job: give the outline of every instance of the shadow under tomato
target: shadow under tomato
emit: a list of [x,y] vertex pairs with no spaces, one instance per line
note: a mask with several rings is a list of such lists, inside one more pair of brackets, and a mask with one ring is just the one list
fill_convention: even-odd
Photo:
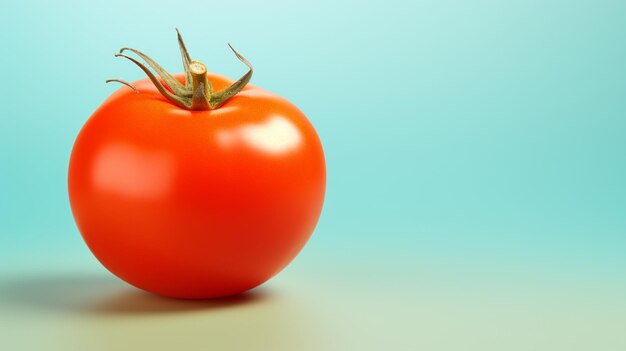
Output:
[[50,339],[41,339],[48,343],[45,349],[78,349],[101,350],[130,349],[173,350],[185,344],[185,349],[221,349],[314,350],[324,349],[315,316],[315,301],[300,295],[297,289],[283,295],[278,295],[264,287],[231,297],[207,300],[179,300],[157,296],[137,289],[114,277],[103,274],[87,275],[64,273],[60,274],[41,272],[34,275],[0,276],[0,322],[12,320],[11,327],[18,332],[27,335],[51,335]]
[[84,313],[100,315],[149,314],[162,314],[201,311],[240,307],[260,303],[269,299],[270,295],[264,288],[258,288],[238,295],[216,299],[198,300],[191,300],[173,299],[159,296],[134,288],[114,277],[82,275],[56,275],[44,277],[40,276],[16,277],[0,281],[0,299],[14,308],[23,309],[42,309],[52,312],[66,312]]

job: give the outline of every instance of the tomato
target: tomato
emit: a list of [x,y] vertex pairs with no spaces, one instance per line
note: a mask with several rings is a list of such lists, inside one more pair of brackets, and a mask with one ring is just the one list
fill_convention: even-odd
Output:
[[[180,298],[212,298],[240,293],[260,285],[283,269],[302,249],[316,226],[323,205],[326,181],[324,156],[320,140],[312,125],[301,111],[284,98],[248,84],[217,108],[196,110],[181,108],[163,96],[150,79],[143,79],[133,83],[138,93],[123,86],[104,102],[91,116],[78,135],[71,154],[68,176],[68,190],[72,212],[82,237],[97,259],[116,276],[137,287],[164,296]],[[216,92],[235,84],[231,79],[207,72],[206,78]],[[184,85],[188,74],[172,76]]]

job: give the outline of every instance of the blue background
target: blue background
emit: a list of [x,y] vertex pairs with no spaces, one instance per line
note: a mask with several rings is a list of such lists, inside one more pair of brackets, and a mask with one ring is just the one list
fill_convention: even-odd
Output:
[[[509,330],[522,341],[543,340],[542,345],[558,345],[559,337],[540,339],[530,326],[544,319],[539,312],[562,306],[553,319],[565,335],[585,330],[590,345],[626,345],[624,337],[610,328],[624,321],[626,262],[626,5],[621,1],[389,1],[382,3],[321,1],[309,2],[266,1],[162,3],[138,1],[78,2],[13,2],[3,6],[2,22],[0,160],[0,263],[6,287],[14,286],[10,277],[31,274],[34,278],[81,270],[87,276],[106,274],[84,245],[71,217],[67,195],[67,166],[74,138],[89,116],[119,85],[103,83],[108,78],[140,79],[144,76],[134,65],[112,56],[123,45],[140,49],[174,72],[182,70],[174,30],[180,28],[192,57],[205,62],[210,70],[236,78],[246,71],[225,45],[229,41],[256,67],[252,83],[290,99],[309,117],[320,135],[326,152],[328,175],[327,197],[321,220],[309,244],[283,275],[267,284],[274,290],[302,289],[326,296],[328,310],[336,311],[332,297],[342,294],[362,297],[353,309],[383,316],[384,324],[346,331],[335,347],[351,347],[370,330],[377,330],[384,345],[416,347],[415,335],[391,336],[398,326],[416,322],[408,315],[391,313],[394,299],[418,315],[419,295],[426,287],[439,286],[435,297],[453,291],[489,296],[477,304],[487,312],[500,310],[486,302],[498,298],[514,314],[527,308],[538,313]],[[587,320],[610,321],[590,331],[581,325],[563,326],[570,314]],[[458,307],[443,320],[472,321]],[[476,345],[500,344],[475,332]],[[565,305],[561,297],[581,292],[581,299]],[[345,311],[345,326],[361,318]],[[457,307],[478,303],[450,297]],[[521,291],[534,291],[535,303],[525,300]],[[8,293],[4,305],[20,305]],[[21,300],[24,309],[34,301]],[[331,322],[320,316],[319,325]]]

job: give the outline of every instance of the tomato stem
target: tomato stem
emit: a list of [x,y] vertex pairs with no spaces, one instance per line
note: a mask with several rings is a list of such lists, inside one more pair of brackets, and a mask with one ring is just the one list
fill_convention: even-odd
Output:
[[192,84],[192,93],[191,110],[205,110],[210,109],[208,102],[210,98],[211,90],[211,86],[207,78],[207,71],[206,67],[203,63],[193,60],[189,66],[189,70],[191,74]]
[[[207,69],[203,63],[191,60],[181,36],[177,28],[178,41],[186,77],[184,85],[148,56],[138,50],[130,48],[123,48],[114,56],[125,58],[137,65],[148,77],[162,95],[175,105],[188,110],[209,110],[218,108],[244,88],[250,80],[253,72],[251,64],[229,44],[230,48],[241,62],[245,64],[249,69],[247,73],[227,88],[221,91],[213,93],[211,84],[207,77]],[[123,54],[125,50],[129,51],[143,59],[150,68],[156,72],[156,77],[150,69],[140,62],[133,58]],[[119,79],[110,79],[105,82],[118,82],[126,85],[138,92],[134,85]]]
[[139,93],[139,92],[133,84],[128,82],[124,80],[118,79],[109,79],[105,81],[105,83],[116,82],[120,83],[127,86],[137,93]]

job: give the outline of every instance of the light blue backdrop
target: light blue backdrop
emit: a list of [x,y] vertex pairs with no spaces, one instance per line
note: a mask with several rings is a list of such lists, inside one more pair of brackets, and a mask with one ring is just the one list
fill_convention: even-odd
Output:
[[623,1],[390,1],[374,4],[361,1],[239,1],[171,3],[132,1],[84,2],[21,1],[3,5],[1,27],[2,103],[0,133],[0,253],[6,270],[16,269],[26,263],[41,265],[72,261],[98,268],[80,239],[70,214],[66,186],[66,171],[73,140],[86,119],[118,85],[104,85],[106,78],[120,77],[132,80],[143,77],[136,67],[112,56],[121,46],[139,47],[173,72],[181,69],[174,28],[181,29],[192,56],[206,62],[210,70],[236,77],[246,71],[225,46],[229,41],[255,65],[253,83],[290,99],[306,113],[321,135],[328,163],[328,193],[323,215],[311,242],[296,263],[313,271],[324,266],[354,273],[391,272],[413,266],[427,271],[435,266],[494,273],[538,275],[548,272],[581,280],[600,277],[620,282],[626,274],[626,7]]

